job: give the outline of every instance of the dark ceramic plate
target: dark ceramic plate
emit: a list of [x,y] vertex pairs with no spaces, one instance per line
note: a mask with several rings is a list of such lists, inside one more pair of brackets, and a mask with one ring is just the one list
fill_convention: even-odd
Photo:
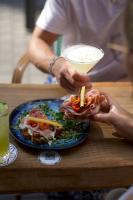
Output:
[[[36,100],[24,103],[15,108],[10,115],[9,123],[11,134],[16,140],[26,146],[38,149],[45,149],[60,150],[70,148],[78,145],[84,141],[88,136],[89,131],[88,130],[89,126],[89,122],[83,122],[85,121],[79,122],[78,122],[80,129],[79,127],[80,132],[78,132],[78,137],[74,138],[76,137],[66,139],[66,138],[55,141],[50,145],[48,144],[36,144],[29,140],[24,137],[21,133],[21,131],[18,126],[20,119],[24,114],[24,113],[29,111],[32,109],[44,104],[46,105],[55,112],[59,112],[60,105],[62,104],[63,100],[48,99],[48,100],[43,99],[41,100]],[[48,118],[51,119],[53,118],[49,115]]]

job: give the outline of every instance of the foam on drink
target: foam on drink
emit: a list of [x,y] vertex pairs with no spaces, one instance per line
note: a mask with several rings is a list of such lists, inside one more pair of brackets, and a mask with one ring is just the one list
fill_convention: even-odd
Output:
[[104,52],[100,49],[96,47],[88,45],[73,45],[75,46],[68,47],[68,48],[64,50],[63,54],[66,59],[71,63],[72,69],[78,71],[80,73],[85,73],[92,69],[99,60],[104,56]]

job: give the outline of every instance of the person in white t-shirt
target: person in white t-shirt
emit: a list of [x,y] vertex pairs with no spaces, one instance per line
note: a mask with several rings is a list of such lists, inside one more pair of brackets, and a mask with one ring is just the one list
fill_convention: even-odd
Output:
[[[107,98],[109,98],[110,104],[110,109],[108,113],[101,112],[95,115],[94,118],[95,120],[111,124],[115,127],[118,133],[117,135],[130,141],[133,142],[133,113],[128,112],[117,103],[114,100],[107,96]],[[125,18],[125,23],[124,30],[127,41],[128,50],[126,56],[126,63],[130,79],[133,81],[133,0],[128,0],[128,2],[125,11],[125,16],[123,20],[123,23]]]
[[[62,87],[72,92],[80,88],[84,85],[89,88],[91,87],[90,81],[117,81],[126,76],[126,68],[124,67],[123,56],[121,53],[108,48],[108,44],[111,43],[123,44],[124,42],[123,29],[122,25],[124,8],[125,8],[126,0],[107,0],[109,1],[101,0],[47,0],[45,6],[40,15],[36,23],[36,26],[32,35],[29,47],[29,53],[31,61],[39,67],[50,73],[57,78]],[[94,45],[98,46],[104,50],[105,56],[88,75],[81,75],[76,72],[71,70],[70,63],[61,57],[57,59],[54,53],[51,48],[54,42],[59,36],[63,36],[62,49],[68,46],[81,43],[84,44]]]
[[[129,141],[133,143],[133,113],[128,112],[117,103],[114,100],[110,99],[110,103],[111,107],[109,112],[108,113],[104,113],[102,112],[95,115],[94,118],[95,120],[111,124],[115,127],[117,131],[117,135],[116,136],[120,137],[125,138]],[[125,26],[124,30],[127,40],[128,51],[126,61],[128,62],[126,62],[129,73],[129,75],[132,82],[133,80],[133,0],[128,0],[128,1],[125,14]],[[128,189],[124,188],[120,188],[114,189],[108,193],[105,199],[106,200],[133,200],[133,186],[132,186]],[[123,195],[119,195],[122,194],[123,192]]]

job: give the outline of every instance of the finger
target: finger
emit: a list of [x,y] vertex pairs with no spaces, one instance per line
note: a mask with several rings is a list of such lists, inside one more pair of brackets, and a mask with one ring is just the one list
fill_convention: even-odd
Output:
[[81,75],[77,73],[74,73],[72,76],[72,77],[74,81],[74,83],[73,83],[77,88],[81,88],[83,86],[87,87],[85,88],[87,89],[91,89],[92,87],[92,83],[91,85],[90,78],[89,79],[88,75]]
[[111,104],[108,98],[108,96],[107,98],[104,94],[100,94],[100,103],[101,107],[100,105],[100,110],[105,113],[108,113],[109,112],[111,108]]
[[74,73],[70,72],[71,71],[67,69],[62,72],[61,73],[61,78],[65,78],[72,86],[74,82],[73,76],[72,78],[72,74]]
[[101,92],[100,90],[100,93],[101,97],[106,98],[107,101],[111,104],[112,104],[112,100],[113,101],[111,97],[107,94],[105,92]]
[[90,76],[86,74],[84,75],[85,74],[80,74],[76,72],[72,74],[73,79],[76,81],[80,82],[84,82],[88,83],[89,82],[90,83],[91,82],[89,77]]
[[102,96],[103,94],[109,102],[111,108],[112,105],[114,105],[118,106],[118,102],[117,104],[116,100],[114,100],[111,96],[104,92],[100,92]]
[[80,82],[73,80],[73,84],[75,87],[79,89],[83,86],[87,87],[85,88],[87,89],[91,89],[92,88],[92,84],[91,83],[81,82]]
[[110,115],[107,113],[99,113],[95,115],[94,114],[93,119],[96,121],[108,123],[110,123]]
[[78,80],[78,81],[73,78],[75,73],[74,71],[73,73],[67,70],[66,70],[62,72],[61,75],[61,79],[65,79],[69,84],[69,86],[70,84],[72,88],[73,86],[73,91],[78,91],[82,86],[86,86],[87,89],[90,89],[91,87],[91,83],[89,82],[83,82],[82,80],[82,82]]
[[73,85],[77,88],[79,88],[83,86],[86,86],[87,89],[90,89],[92,86],[89,78],[88,75],[82,75],[78,73],[77,72],[70,69],[68,69],[64,71],[63,72],[62,76],[63,74],[67,80]]
[[75,86],[70,83],[65,77],[62,77],[60,80],[60,85],[64,88],[70,92],[74,92],[76,88],[75,87]]

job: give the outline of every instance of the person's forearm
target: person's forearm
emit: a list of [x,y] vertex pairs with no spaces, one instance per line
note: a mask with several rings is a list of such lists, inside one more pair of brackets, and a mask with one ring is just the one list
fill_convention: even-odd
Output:
[[31,62],[35,64],[37,66],[43,70],[44,68],[44,71],[48,71],[49,64],[51,59],[56,56],[55,55],[54,53],[47,43],[45,42],[40,38],[34,38],[33,40],[32,38],[29,46],[29,54]]
[[132,140],[133,142],[133,114],[129,113],[126,111],[124,115],[123,113],[120,117],[119,115],[119,119],[118,119],[114,122],[114,126],[116,129],[117,130],[122,133],[120,134],[125,138],[129,140]]

